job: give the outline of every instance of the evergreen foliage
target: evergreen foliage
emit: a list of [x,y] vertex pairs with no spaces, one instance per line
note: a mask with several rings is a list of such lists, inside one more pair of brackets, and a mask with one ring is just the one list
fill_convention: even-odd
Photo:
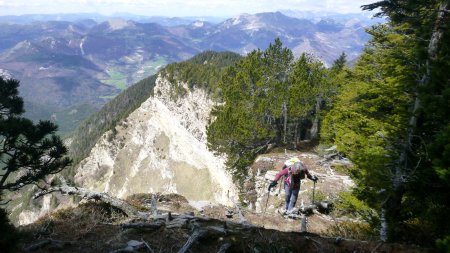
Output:
[[188,84],[189,89],[200,88],[205,90],[212,94],[214,98],[218,98],[220,91],[217,86],[220,78],[224,72],[225,68],[242,58],[240,55],[232,52],[222,52],[206,51],[199,54],[186,61],[178,63],[172,63],[166,66],[160,73],[169,80],[174,87],[172,97],[176,97],[184,95],[186,92],[177,81],[182,81]]
[[449,46],[446,42],[450,40],[450,1],[385,1],[363,6],[367,9],[381,8],[379,15],[387,15],[391,21],[387,24],[375,26],[369,32],[373,37],[353,70],[349,71],[347,81],[343,86],[331,111],[326,115],[321,133],[322,141],[329,141],[337,144],[339,150],[352,159],[357,164],[351,172],[358,185],[353,194],[378,212],[380,237],[384,240],[410,242],[432,247],[437,241],[440,247],[445,248],[450,231],[450,223],[446,217],[449,212],[450,161],[449,150],[450,137],[449,126],[450,99]]
[[[48,175],[58,173],[71,163],[70,159],[66,157],[67,150],[59,136],[55,134],[58,127],[49,121],[41,121],[36,124],[27,118],[21,117],[24,112],[23,105],[23,100],[18,94],[19,81],[12,79],[4,79],[0,76],[0,190],[0,201],[5,190],[12,191],[17,191],[22,188],[32,184],[37,184]],[[5,210],[0,209],[0,247],[3,251],[8,252],[17,251],[16,245],[19,239],[19,235],[14,226],[10,224]]]
[[43,179],[46,175],[58,173],[72,162],[65,156],[67,150],[62,141],[55,133],[58,127],[49,121],[41,121],[35,125],[31,120],[20,116],[24,112],[22,98],[18,96],[18,91],[19,81],[11,79],[5,80],[0,77],[0,186],[0,191],[7,190],[13,191],[18,190],[26,185],[33,184]]
[[271,146],[278,146],[295,145],[302,138],[310,138],[309,127],[320,119],[320,109],[331,100],[333,81],[327,81],[328,72],[320,62],[305,54],[295,61],[292,52],[283,46],[280,40],[276,39],[265,51],[256,50],[250,53],[234,65],[229,67],[219,83],[222,102],[213,109],[211,123],[207,129],[208,144],[211,149],[228,155],[227,166],[235,178],[242,183],[247,174],[247,168],[258,154],[265,151]]

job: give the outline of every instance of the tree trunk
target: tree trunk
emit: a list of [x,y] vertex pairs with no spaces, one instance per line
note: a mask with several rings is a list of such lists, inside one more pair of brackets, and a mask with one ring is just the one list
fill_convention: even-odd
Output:
[[297,149],[297,145],[299,142],[299,136],[298,132],[299,133],[298,129],[299,125],[299,121],[297,120],[296,119],[294,126],[294,137],[293,135],[294,143],[294,149]]
[[310,139],[313,140],[318,138],[319,126],[319,117],[320,109],[322,101],[322,99],[320,96],[316,98],[315,111],[315,113],[313,123],[310,132]]
[[386,219],[386,208],[382,204],[380,219],[380,237],[381,241],[386,242],[388,238],[388,223]]
[[287,127],[288,118],[287,117],[287,106],[286,102],[283,102],[283,109],[284,125],[284,132],[283,143],[287,144],[286,143]]

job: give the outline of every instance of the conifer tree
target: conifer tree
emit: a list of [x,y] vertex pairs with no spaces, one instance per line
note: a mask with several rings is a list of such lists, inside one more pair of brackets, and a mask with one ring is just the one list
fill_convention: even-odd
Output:
[[250,53],[235,65],[229,68],[222,78],[219,87],[224,101],[213,109],[211,123],[208,128],[208,143],[210,148],[221,153],[226,153],[228,157],[227,166],[237,178],[242,179],[246,173],[246,168],[258,153],[265,151],[270,146],[283,146],[296,142],[300,135],[300,121],[314,120],[318,125],[319,113],[322,105],[329,93],[329,87],[326,81],[326,71],[322,64],[311,57],[304,55],[299,60],[294,62],[292,52],[283,46],[280,40],[276,39],[265,51],[256,50]]
[[24,111],[22,98],[18,96],[18,91],[19,81],[11,79],[5,80],[0,77],[0,185],[0,191],[7,190],[17,190],[27,185],[36,183],[47,175],[57,173],[70,164],[71,160],[65,156],[67,150],[62,141],[55,133],[58,127],[49,121],[41,121],[35,125],[32,121],[20,116]]
[[[387,228],[387,239],[398,239],[404,229],[405,219],[404,210],[413,202],[422,203],[422,207],[415,207],[412,217],[405,217],[410,220],[419,219],[422,227],[427,227],[431,230],[425,238],[435,239],[439,236],[446,236],[450,239],[450,224],[447,219],[442,218],[450,209],[448,204],[450,180],[450,159],[448,155],[450,139],[450,121],[448,115],[450,108],[449,100],[450,82],[450,75],[448,71],[450,65],[448,40],[450,42],[450,0],[428,0],[424,1],[380,1],[363,7],[370,10],[381,8],[379,15],[386,15],[391,21],[392,26],[396,27],[407,28],[407,36],[412,40],[413,54],[411,63],[415,63],[417,67],[415,83],[410,87],[408,91],[413,99],[410,105],[407,131],[403,138],[398,150],[400,155],[398,162],[396,175],[392,177],[393,185],[399,189],[396,194],[389,196],[386,200],[386,215],[393,221],[393,226]],[[410,191],[409,185],[414,185],[415,190]],[[404,177],[404,172],[409,172],[410,177]],[[409,202],[404,202],[405,196],[409,197]]]
[[369,32],[374,37],[351,73],[348,84],[344,87],[334,108],[326,117],[322,138],[333,138],[339,149],[354,160],[357,166],[352,172],[358,186],[354,193],[379,212],[378,222],[381,240],[402,241],[418,243],[432,247],[438,238],[449,239],[449,224],[444,214],[449,212],[449,183],[448,176],[449,172],[448,145],[450,141],[448,127],[450,123],[448,116],[449,108],[449,72],[443,69],[449,69],[449,46],[443,41],[449,41],[449,1],[380,1],[363,7],[367,9],[381,8],[379,15],[387,15],[391,21],[385,25],[374,26]]

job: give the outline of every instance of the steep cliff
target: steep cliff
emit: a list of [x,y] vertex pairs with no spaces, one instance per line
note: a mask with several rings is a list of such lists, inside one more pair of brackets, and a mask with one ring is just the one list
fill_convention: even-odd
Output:
[[124,197],[137,193],[146,193],[157,192],[181,194],[191,201],[206,201],[224,204],[229,204],[231,197],[235,195],[235,188],[230,177],[225,170],[224,158],[215,156],[207,149],[206,140],[206,126],[213,103],[204,90],[198,88],[190,92],[185,83],[179,83],[187,90],[186,94],[175,99],[171,96],[171,83],[161,76],[157,78],[153,97],[151,97],[112,130],[105,133],[91,151],[90,155],[82,161],[77,169],[75,180],[80,186],[94,190],[107,192],[114,196]]

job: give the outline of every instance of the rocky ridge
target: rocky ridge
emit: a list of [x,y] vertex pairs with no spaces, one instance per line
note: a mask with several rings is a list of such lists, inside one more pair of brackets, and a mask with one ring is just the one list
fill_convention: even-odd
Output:
[[[175,100],[171,99],[171,84],[161,76],[156,80],[155,97],[151,97],[112,130],[105,133],[92,150],[89,156],[80,163],[74,180],[82,187],[97,191],[103,191],[117,197],[125,197],[135,193],[149,193],[153,192],[172,193],[178,193],[193,201],[206,201],[225,204],[229,203],[230,196],[234,196],[235,188],[230,177],[225,170],[224,164],[225,158],[213,155],[206,147],[206,125],[213,103],[203,90],[188,91],[186,95]],[[182,83],[187,91],[187,84]]]

